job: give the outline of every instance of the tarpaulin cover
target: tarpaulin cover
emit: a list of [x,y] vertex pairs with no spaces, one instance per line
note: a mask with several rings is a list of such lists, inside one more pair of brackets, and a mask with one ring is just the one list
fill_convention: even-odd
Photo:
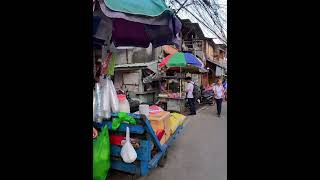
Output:
[[99,3],[97,9],[101,10],[105,16],[106,16],[110,18],[119,18],[134,22],[137,22],[145,24],[154,25],[168,25],[169,23],[170,18],[172,15],[171,11],[170,13],[169,11],[164,13],[159,16],[153,17],[145,16],[141,15],[129,14],[112,10],[105,5],[104,0],[98,0]]
[[133,46],[146,48],[149,47],[150,42],[154,48],[164,45],[168,45],[173,44],[173,40],[174,36],[172,31],[170,30],[169,26],[151,25],[147,25],[140,23],[133,22],[122,19],[113,19],[113,26],[112,39],[116,47],[121,46]]
[[97,16],[93,16],[93,34],[96,34],[99,24],[101,20],[101,18]]
[[116,47],[121,46],[131,46],[142,47],[146,48],[149,47],[150,41],[146,32],[144,24],[129,21],[122,19],[113,19],[113,26],[112,39]]
[[161,15],[164,11],[170,11],[170,10],[165,3],[164,0],[104,0],[105,3],[107,7],[114,11],[122,12],[130,14],[142,15],[149,16],[157,16]]

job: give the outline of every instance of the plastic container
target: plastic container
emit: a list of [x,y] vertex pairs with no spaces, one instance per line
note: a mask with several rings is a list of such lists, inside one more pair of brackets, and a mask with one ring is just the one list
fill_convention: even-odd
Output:
[[149,116],[149,120],[152,127],[155,133],[157,134],[157,132],[164,130],[165,130],[165,134],[161,137],[160,143],[163,144],[169,139],[170,135],[170,130],[168,125],[166,124],[169,122],[170,116],[170,112],[164,111],[156,114],[152,114]]
[[149,105],[145,104],[141,104],[140,106],[139,104],[139,112],[140,114],[144,114],[145,116],[149,117]]
[[130,106],[128,100],[127,100],[125,95],[121,94],[119,95],[117,95],[119,102],[119,112],[123,112],[130,113]]

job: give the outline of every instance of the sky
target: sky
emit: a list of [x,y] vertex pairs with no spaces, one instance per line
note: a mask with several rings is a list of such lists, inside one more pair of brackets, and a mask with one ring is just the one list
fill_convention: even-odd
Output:
[[[183,19],[189,19],[194,23],[199,23],[200,26],[205,36],[209,38],[217,38],[217,36],[200,23],[191,15],[187,12],[183,10],[180,10],[178,14],[179,17]],[[222,17],[226,19],[227,21],[227,0],[216,0],[217,3],[223,7],[219,12],[219,14],[221,10],[222,12]],[[224,26],[227,30],[227,25],[225,21]],[[227,36],[227,32],[224,32],[226,36]],[[181,0],[180,1],[181,3]]]

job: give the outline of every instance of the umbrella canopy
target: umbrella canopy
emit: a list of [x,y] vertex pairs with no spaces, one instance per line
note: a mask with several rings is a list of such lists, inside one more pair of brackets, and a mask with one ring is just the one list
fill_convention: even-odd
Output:
[[[162,5],[163,1],[161,0],[148,0],[149,6],[150,4],[150,9],[140,8],[141,12],[135,6],[130,6],[138,2],[132,0],[128,0],[124,1],[120,0],[115,1],[111,0],[97,0],[94,14],[95,14],[111,22],[109,30],[113,29],[112,30],[112,41],[116,47],[127,46],[131,46],[147,48],[151,43],[154,48],[164,45],[171,45],[176,44],[179,48],[181,45],[181,41],[178,35],[181,30],[182,25],[180,21],[171,11],[166,8],[160,8],[162,10],[159,16],[148,16],[147,12],[151,9],[155,9],[159,8],[159,4]],[[94,25],[99,28],[94,28],[94,34],[95,35],[96,29],[103,29],[105,26],[100,26]],[[127,9],[122,9],[121,12],[118,8],[128,7],[127,6],[131,8]],[[122,6],[118,6],[120,2],[122,2]],[[139,4],[143,4],[140,0]],[[143,9],[146,12],[142,12]],[[137,12],[133,11],[137,10]]]
[[175,67],[187,67],[192,66],[202,69],[204,68],[204,64],[197,58],[193,55],[189,53],[187,53],[177,52],[177,53],[170,55],[169,55],[165,58],[162,61],[159,65],[160,69],[161,68],[165,66],[168,68]]
[[108,8],[114,11],[122,12],[124,13],[140,15],[149,16],[158,16],[162,14],[162,13],[166,11],[170,11],[166,4],[163,0],[114,0],[104,0],[105,3]]

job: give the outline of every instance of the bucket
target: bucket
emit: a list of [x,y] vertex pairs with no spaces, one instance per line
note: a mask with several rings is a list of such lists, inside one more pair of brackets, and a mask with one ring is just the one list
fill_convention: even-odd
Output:
[[143,114],[147,117],[149,117],[149,105],[145,104],[141,104],[140,106],[139,104],[139,113],[142,114]]

